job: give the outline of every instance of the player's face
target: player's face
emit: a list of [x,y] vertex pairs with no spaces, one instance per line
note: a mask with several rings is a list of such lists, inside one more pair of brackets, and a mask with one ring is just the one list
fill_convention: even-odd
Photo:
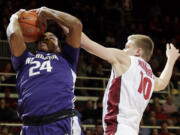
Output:
[[60,49],[58,45],[58,40],[56,36],[52,33],[48,32],[44,33],[46,34],[43,34],[38,44],[38,50],[45,51],[46,52],[55,53],[60,52]]
[[123,50],[130,56],[137,56],[138,49],[135,45],[135,42],[132,40],[128,40],[126,44],[124,49]]

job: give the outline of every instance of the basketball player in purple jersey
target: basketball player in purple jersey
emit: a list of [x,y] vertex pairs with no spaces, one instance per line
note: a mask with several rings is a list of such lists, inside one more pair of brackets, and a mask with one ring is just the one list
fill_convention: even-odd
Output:
[[82,26],[81,22],[75,17],[63,12],[51,9],[44,7],[40,7],[42,8],[36,9],[40,21],[52,20],[56,22],[57,24],[66,26],[69,30],[69,34],[66,35],[66,42],[63,48],[59,48],[58,44],[58,40],[56,36],[52,33],[46,32],[38,42],[38,49],[35,55],[29,52],[26,47],[22,34],[18,21],[18,17],[22,11],[21,10],[12,15],[7,30],[7,34],[11,50],[12,56],[11,58],[13,66],[16,72],[17,83],[16,86],[18,94],[18,112],[20,117],[23,121],[23,125],[21,133],[23,135],[79,135],[83,134],[80,127],[79,120],[76,114],[76,110],[74,108],[74,103],[75,99],[74,92],[74,88],[76,77],[76,68],[78,61],[79,52],[81,36]]

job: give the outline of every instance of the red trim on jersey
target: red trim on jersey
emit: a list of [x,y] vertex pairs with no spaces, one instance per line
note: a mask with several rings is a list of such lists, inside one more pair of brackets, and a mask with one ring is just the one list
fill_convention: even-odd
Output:
[[107,114],[105,116],[104,120],[107,126],[105,130],[105,135],[114,135],[117,129],[117,116],[118,112],[119,108],[118,110],[118,105],[120,101],[120,89],[121,81],[121,77],[119,77],[114,79],[113,78],[109,91],[107,105],[108,106],[107,109]]

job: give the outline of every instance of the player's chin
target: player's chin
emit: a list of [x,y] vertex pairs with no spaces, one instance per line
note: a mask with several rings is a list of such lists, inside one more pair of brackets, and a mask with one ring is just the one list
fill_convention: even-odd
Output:
[[53,53],[58,53],[57,49],[55,48],[48,48],[48,51],[46,52]]
[[60,48],[57,46],[52,47],[54,48],[48,48],[48,52],[53,53],[60,53]]
[[48,51],[52,53],[55,53],[56,51],[56,45],[52,43],[48,43],[50,44],[47,44]]
[[47,45],[41,45],[43,44],[39,45],[38,46],[38,50],[41,51],[48,52],[48,48]]

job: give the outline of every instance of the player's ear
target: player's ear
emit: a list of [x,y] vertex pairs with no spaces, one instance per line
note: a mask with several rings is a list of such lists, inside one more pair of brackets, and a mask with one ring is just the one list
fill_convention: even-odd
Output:
[[143,54],[143,49],[141,48],[137,48],[135,56],[139,56],[138,57],[140,56],[140,58]]

